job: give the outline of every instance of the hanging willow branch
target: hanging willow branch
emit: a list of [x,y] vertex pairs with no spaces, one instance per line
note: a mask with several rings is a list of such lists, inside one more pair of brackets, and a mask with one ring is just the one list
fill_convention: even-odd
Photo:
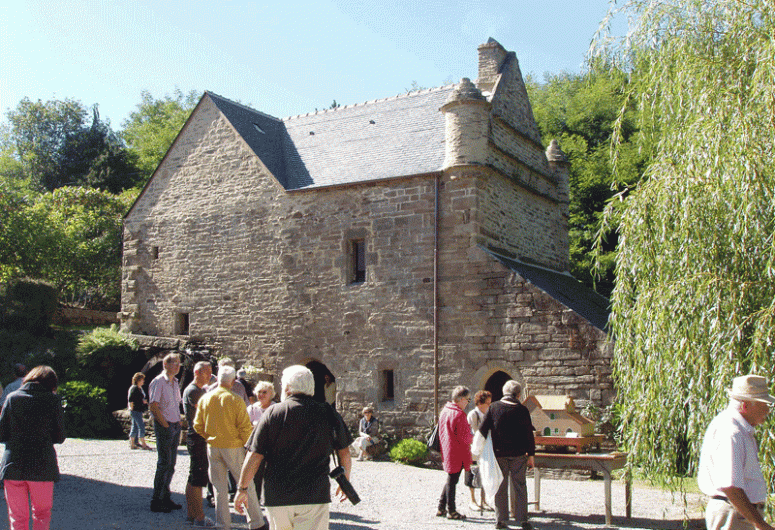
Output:
[[[680,489],[682,476],[695,473],[704,432],[713,416],[728,404],[725,391],[734,376],[755,371],[775,383],[773,348],[775,337],[775,167],[773,137],[775,113],[775,24],[768,0],[633,0],[611,11],[611,17],[629,16],[631,32],[619,40],[608,31],[610,20],[605,21],[591,51],[605,55],[609,64],[625,65],[631,70],[631,96],[639,102],[643,141],[654,154],[644,180],[617,207],[620,232],[611,328],[616,341],[614,371],[623,428],[623,442],[634,463],[656,480]],[[760,456],[772,492],[775,451],[771,419],[761,431]]]

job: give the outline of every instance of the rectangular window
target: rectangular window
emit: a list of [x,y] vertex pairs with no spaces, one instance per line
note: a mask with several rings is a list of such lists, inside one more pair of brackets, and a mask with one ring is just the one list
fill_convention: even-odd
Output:
[[159,248],[158,246],[153,246],[151,249],[152,260],[157,260],[159,257]]
[[382,370],[382,401],[389,401],[394,400],[394,370]]
[[190,322],[189,313],[178,313],[177,318],[175,332],[176,335],[189,335],[189,324]]
[[365,249],[365,241],[361,238],[356,240],[352,240],[351,245],[352,274],[351,279],[351,283],[361,283],[365,282],[366,278]]

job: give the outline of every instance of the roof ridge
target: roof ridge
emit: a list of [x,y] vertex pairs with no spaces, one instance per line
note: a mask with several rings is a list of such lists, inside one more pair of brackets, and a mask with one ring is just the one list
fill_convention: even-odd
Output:
[[387,101],[399,99],[443,90],[457,85],[455,83],[451,84],[419,90],[414,90],[392,96],[346,105],[342,105],[335,108],[331,108],[313,111],[306,113],[289,116],[279,119],[283,122],[301,118],[323,114],[351,108],[362,107]]
[[253,113],[258,114],[267,118],[280,122],[282,121],[281,119],[252,108],[246,105],[232,100],[207,89],[204,93],[212,98],[214,97],[232,105],[237,106],[243,109]]

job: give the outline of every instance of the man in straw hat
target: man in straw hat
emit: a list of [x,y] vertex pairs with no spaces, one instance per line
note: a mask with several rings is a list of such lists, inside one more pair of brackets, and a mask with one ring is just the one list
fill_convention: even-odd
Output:
[[712,420],[706,432],[701,451],[698,481],[699,488],[710,497],[706,511],[706,522],[708,530],[774,529],[763,518],[764,503],[767,497],[766,484],[762,474],[754,432],[754,428],[764,422],[775,399],[769,394],[766,378],[754,374],[735,378],[729,391],[730,405]]

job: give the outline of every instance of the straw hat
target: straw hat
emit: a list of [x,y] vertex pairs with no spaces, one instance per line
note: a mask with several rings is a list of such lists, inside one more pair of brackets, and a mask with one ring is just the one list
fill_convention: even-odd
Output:
[[771,396],[768,391],[766,378],[756,375],[747,375],[734,378],[732,388],[727,390],[730,398],[742,401],[757,401],[771,404],[775,403],[775,397]]

